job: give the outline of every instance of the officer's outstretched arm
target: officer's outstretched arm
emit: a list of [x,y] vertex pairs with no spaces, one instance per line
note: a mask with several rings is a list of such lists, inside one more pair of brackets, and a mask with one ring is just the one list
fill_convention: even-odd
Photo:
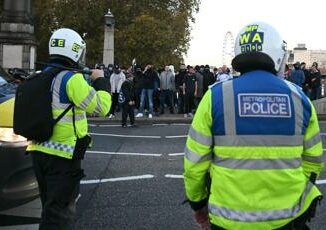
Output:
[[318,175],[321,171],[324,165],[322,160],[323,150],[320,134],[319,126],[317,117],[316,112],[311,102],[311,116],[308,127],[304,135],[304,150],[302,156],[303,161],[302,166],[304,170],[305,175],[309,178],[312,172]]
[[108,93],[106,89],[105,78],[98,78],[94,81],[93,85],[94,87],[89,86],[88,84],[84,79],[82,74],[77,73],[67,81],[66,90],[69,98],[77,107],[89,113],[104,116],[108,113],[111,106],[111,97],[109,93]]
[[188,134],[185,150],[184,165],[184,179],[186,194],[191,206],[195,210],[200,209],[207,204],[208,194],[209,194],[207,182],[207,177],[213,153],[212,119],[211,110],[211,91],[209,90],[204,96],[198,107]]

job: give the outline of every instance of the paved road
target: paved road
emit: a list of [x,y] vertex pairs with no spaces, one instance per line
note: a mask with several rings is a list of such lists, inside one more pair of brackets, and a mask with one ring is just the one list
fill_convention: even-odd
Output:
[[[81,189],[81,196],[77,204],[77,219],[75,229],[134,229],[138,230],[157,229],[173,229],[188,230],[197,229],[191,217],[192,213],[188,205],[180,205],[184,199],[183,181],[181,177],[183,170],[183,160],[182,155],[187,131],[189,126],[184,124],[145,126],[134,128],[122,128],[118,126],[109,126],[101,124],[101,126],[91,126],[89,130],[93,133],[94,141],[94,148],[87,155],[83,165],[87,176],[82,182]],[[38,217],[40,212],[38,200],[24,206],[8,211],[4,214],[33,217]],[[323,202],[318,216],[311,225],[312,229],[325,229],[326,220],[322,216],[326,211],[326,202]],[[30,225],[3,227],[3,229],[37,229],[37,224]],[[326,123],[321,123],[321,129],[324,134],[322,142],[326,143]],[[326,184],[321,184],[320,187],[326,195]],[[326,180],[326,171],[319,178]]]

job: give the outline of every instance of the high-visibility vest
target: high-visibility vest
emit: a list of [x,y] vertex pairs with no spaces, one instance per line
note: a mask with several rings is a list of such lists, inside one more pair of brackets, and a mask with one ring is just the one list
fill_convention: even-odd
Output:
[[111,104],[111,97],[109,93],[105,91],[97,91],[86,82],[82,74],[66,71],[62,71],[54,78],[52,89],[52,103],[53,119],[57,118],[72,102],[75,106],[75,118],[76,136],[75,133],[73,123],[73,112],[71,108],[54,127],[53,134],[51,138],[47,141],[40,143],[33,142],[27,147],[27,151],[40,151],[48,154],[70,159],[72,159],[77,137],[76,134],[80,138],[84,137],[88,132],[86,113],[95,114],[101,116],[105,116],[109,111]]
[[[298,87],[291,83],[280,79],[267,71],[251,71],[234,80],[214,85],[205,95],[198,108],[189,131],[185,150],[184,165],[184,178],[187,198],[194,204],[199,204],[209,197],[208,203],[210,220],[214,225],[233,230],[274,229],[285,225],[306,211],[313,199],[322,194],[309,180],[310,174],[314,173],[319,174],[323,166],[322,159],[323,152],[316,112],[311,102]],[[211,179],[210,192],[206,183],[206,175],[209,170]]]

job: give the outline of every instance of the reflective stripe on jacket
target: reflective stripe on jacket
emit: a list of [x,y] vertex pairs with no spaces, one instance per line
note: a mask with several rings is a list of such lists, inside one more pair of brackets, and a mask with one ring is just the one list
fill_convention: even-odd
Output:
[[[254,71],[245,74],[235,80],[217,84],[206,93],[199,106],[189,131],[188,137],[185,149],[184,168],[184,178],[187,198],[192,202],[199,203],[207,198],[209,193],[209,204],[210,219],[212,223],[226,229],[274,229],[285,225],[303,213],[320,193],[316,186],[309,182],[309,177],[312,172],[319,174],[323,166],[322,159],[322,145],[319,132],[319,126],[315,110],[310,101],[298,87],[289,82],[284,81],[265,71]],[[211,180],[209,192],[205,177],[209,170]]]
[[[86,113],[95,114],[101,116],[105,116],[109,111],[111,104],[111,97],[109,93],[105,91],[97,91],[86,82],[82,74],[68,71],[61,71],[55,78],[52,85],[52,110],[54,119],[58,117],[69,105],[72,101],[75,106],[75,117],[76,133],[79,138],[84,137],[88,132]],[[32,143],[28,146],[27,151],[40,151],[45,153],[70,159],[72,158],[76,141],[73,124],[73,113],[71,108],[65,115],[54,127],[53,135],[48,141],[41,143]]]

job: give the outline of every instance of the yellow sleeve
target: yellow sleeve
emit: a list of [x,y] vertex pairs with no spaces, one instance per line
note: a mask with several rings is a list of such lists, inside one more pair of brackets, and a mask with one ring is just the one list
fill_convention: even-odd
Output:
[[187,199],[191,202],[198,202],[208,198],[208,191],[206,182],[209,171],[211,161],[213,154],[213,143],[212,126],[211,103],[211,89],[204,95],[199,105],[190,128],[189,131],[185,149],[184,164],[184,180]]
[[109,93],[105,91],[97,91],[86,82],[82,74],[78,73],[71,77],[68,81],[66,87],[67,93],[70,100],[79,108],[89,113],[104,116],[108,113],[111,105],[111,97]]
[[316,112],[314,107],[310,101],[311,107],[311,117],[306,131],[304,135],[304,150],[302,155],[302,159],[303,161],[302,166],[304,170],[305,175],[309,178],[311,174],[311,173],[315,173],[319,175],[324,165],[323,162],[322,158],[323,154],[323,149],[320,134],[319,125]]

